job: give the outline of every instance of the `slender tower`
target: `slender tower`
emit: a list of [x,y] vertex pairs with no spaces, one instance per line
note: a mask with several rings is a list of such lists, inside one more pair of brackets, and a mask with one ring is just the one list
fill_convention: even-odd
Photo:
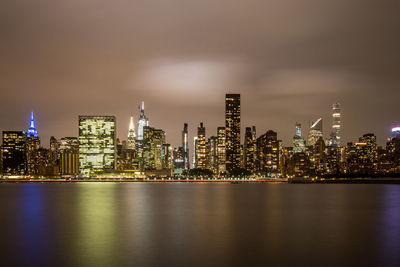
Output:
[[332,130],[329,142],[329,146],[340,147],[341,143],[340,137],[341,123],[341,115],[340,104],[338,103],[336,103],[332,105]]
[[38,132],[36,128],[36,125],[33,112],[32,110],[30,118],[29,127],[27,131],[27,137],[26,141],[27,151],[27,164],[28,174],[30,175],[39,173],[38,172],[37,155],[36,151],[40,148],[40,139],[38,135]]
[[184,165],[184,169],[188,170],[190,167],[189,160],[189,156],[188,139],[188,123],[184,123],[184,127],[182,133],[182,143],[183,151]]
[[38,133],[36,129],[34,117],[34,113],[32,110],[31,114],[29,127],[27,133],[27,137],[38,137]]
[[143,129],[145,126],[149,126],[149,122],[147,117],[145,116],[144,111],[144,103],[142,100],[140,107],[139,105],[140,116],[138,122],[138,129],[137,140],[141,141],[142,139],[143,141]]
[[128,149],[133,150],[135,150],[136,146],[136,135],[135,133],[134,120],[132,115],[130,118],[130,121],[128,135],[127,143]]
[[226,145],[226,170],[229,174],[229,172],[235,169],[240,168],[241,148],[240,130],[241,128],[240,119],[241,115],[240,98],[240,94],[226,94],[225,101],[225,111]]

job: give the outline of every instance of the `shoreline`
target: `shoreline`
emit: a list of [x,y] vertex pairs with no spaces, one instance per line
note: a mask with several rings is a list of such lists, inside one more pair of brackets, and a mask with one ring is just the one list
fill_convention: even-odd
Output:
[[123,178],[95,178],[79,179],[57,178],[32,178],[28,179],[16,178],[0,178],[0,184],[9,183],[113,183],[111,182],[118,183],[230,183],[234,184],[245,183],[277,183],[300,184],[400,184],[400,178],[346,178],[324,179],[295,178],[265,179],[242,179],[238,178],[226,179],[198,179],[190,178],[176,179],[161,178],[145,179]]

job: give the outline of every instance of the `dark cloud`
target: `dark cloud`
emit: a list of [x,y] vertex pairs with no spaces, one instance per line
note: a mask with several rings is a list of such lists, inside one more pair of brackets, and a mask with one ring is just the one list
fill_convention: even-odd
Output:
[[259,135],[268,129],[275,129],[286,145],[290,143],[296,121],[306,126],[311,121],[323,116],[326,137],[329,131],[330,117],[330,105],[338,101],[342,103],[343,115],[343,140],[350,141],[367,132],[376,132],[382,145],[393,124],[400,123],[398,99],[400,99],[400,18],[397,14],[400,6],[399,1],[347,0],[323,1],[315,0],[227,1],[218,0],[188,1],[179,0],[113,1],[76,0],[64,1],[41,1],[13,0],[0,3],[0,103],[1,109],[0,126],[4,129],[26,129],[30,109],[37,111],[39,132],[46,142],[51,135],[59,137],[77,135],[77,115],[82,114],[115,114],[118,119],[118,134],[122,139],[126,136],[130,113],[137,115],[138,102],[144,99],[151,126],[166,129],[168,141],[175,145],[180,144],[180,132],[184,122],[189,122],[192,135],[200,121],[205,122],[208,135],[215,134],[216,127],[224,124],[224,93],[237,92],[242,94],[243,126],[257,125]]

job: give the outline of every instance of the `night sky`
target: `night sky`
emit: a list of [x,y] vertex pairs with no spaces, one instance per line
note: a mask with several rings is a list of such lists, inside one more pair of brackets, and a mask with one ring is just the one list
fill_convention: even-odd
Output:
[[137,108],[141,100],[145,100],[145,109],[151,126],[167,131],[167,141],[175,146],[180,145],[183,122],[189,122],[191,141],[199,123],[204,122],[208,136],[215,135],[217,126],[224,126],[224,93],[242,93],[242,133],[246,126],[257,125],[257,136],[269,129],[275,130],[286,145],[290,145],[297,121],[303,124],[303,136],[307,137],[309,122],[324,118],[324,135],[328,138],[331,122],[330,113],[331,103],[340,102],[342,106],[342,138],[344,142],[354,141],[364,133],[375,132],[381,145],[390,134],[390,127],[400,123],[400,1],[352,0],[239,0],[204,0],[200,1],[176,0],[144,0],[140,1],[78,0],[59,1],[41,0],[3,0],[0,4],[0,130],[27,130],[30,110],[36,111],[37,127],[43,143],[47,146],[51,135],[58,137],[78,135],[78,114],[116,115],[118,136],[125,140],[131,114],[138,118]]

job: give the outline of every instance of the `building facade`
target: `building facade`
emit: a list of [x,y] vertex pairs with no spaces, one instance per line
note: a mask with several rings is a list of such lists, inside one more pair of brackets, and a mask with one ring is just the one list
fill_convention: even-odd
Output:
[[335,147],[340,147],[341,143],[341,139],[340,135],[341,129],[341,113],[340,104],[338,103],[332,105],[332,129],[329,142],[329,145]]
[[240,168],[241,162],[240,163],[241,153],[241,141],[240,137],[241,123],[241,115],[240,94],[226,94],[225,101],[225,120],[226,142],[226,170],[228,173],[233,170]]
[[196,154],[196,163],[195,168],[204,169],[208,168],[207,167],[207,162],[206,143],[206,129],[203,124],[202,122],[201,122],[198,128],[197,133],[196,148],[195,146],[196,151],[195,156]]
[[89,176],[91,173],[115,170],[116,164],[116,120],[115,116],[79,116],[79,170],[82,175]]
[[245,135],[244,140],[244,168],[248,171],[252,173],[256,170],[256,154],[257,150],[256,141],[256,128],[257,127],[254,126],[250,127],[246,127]]
[[271,174],[275,174],[280,172],[280,161],[279,163],[280,155],[280,140],[277,139],[277,133],[271,130],[269,130],[264,134],[257,138],[257,166],[259,171],[264,173]]
[[2,147],[3,163],[3,175],[27,175],[27,146],[26,144],[27,136],[25,131],[3,131],[3,143]]
[[322,137],[323,139],[323,133],[322,118],[319,118],[316,122],[312,123],[312,124],[309,131],[308,142],[308,146],[314,146],[319,138]]

